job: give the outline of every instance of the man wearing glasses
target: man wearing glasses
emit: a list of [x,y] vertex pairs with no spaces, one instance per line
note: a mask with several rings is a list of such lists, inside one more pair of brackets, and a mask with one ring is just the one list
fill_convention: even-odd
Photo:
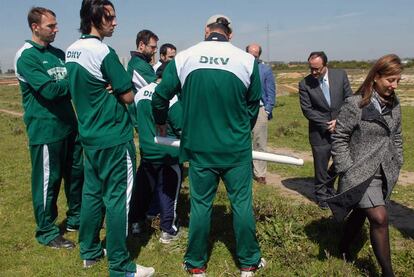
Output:
[[136,41],[136,51],[131,51],[131,58],[128,64],[128,71],[132,76],[135,89],[137,91],[143,87],[146,86],[157,79],[154,71],[150,63],[157,50],[158,35],[149,30],[142,30],[137,34]]
[[[132,79],[134,95],[136,95],[138,91],[152,83],[156,82],[157,78],[155,73],[150,63],[157,50],[158,35],[149,30],[144,30],[139,31],[136,38],[136,50],[131,52],[131,58],[128,64],[128,73]],[[144,192],[152,191],[147,187],[143,187],[147,184],[141,183],[139,184],[135,182],[131,200],[131,207],[129,215],[129,220],[131,223],[131,231],[132,235],[137,236],[144,230],[145,214],[148,210],[147,204],[147,198],[151,196],[143,193]],[[136,106],[134,103],[129,106],[129,110],[135,129],[138,130],[137,113]],[[159,205],[154,205],[156,206],[155,210],[159,210]]]
[[328,206],[325,200],[328,197],[332,196],[335,192],[332,179],[334,171],[332,166],[328,171],[328,166],[331,155],[331,134],[335,132],[336,120],[338,113],[346,98],[352,95],[352,93],[346,72],[340,69],[328,69],[327,64],[327,57],[325,53],[321,51],[319,52],[312,52],[309,56],[308,61],[310,72],[299,84],[299,89],[300,103],[303,114],[309,121],[309,140],[311,145],[314,162],[314,171],[315,195],[318,206],[326,210]]

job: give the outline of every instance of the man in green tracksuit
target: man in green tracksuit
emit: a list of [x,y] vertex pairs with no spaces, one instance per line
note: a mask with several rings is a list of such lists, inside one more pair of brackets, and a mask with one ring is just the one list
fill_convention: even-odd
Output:
[[[137,236],[144,230],[146,214],[151,212],[156,216],[160,211],[160,199],[158,193],[152,193],[152,190],[159,191],[161,197],[166,196],[167,200],[163,202],[174,203],[175,195],[175,190],[173,187],[179,188],[178,183],[181,183],[181,170],[176,172],[177,165],[173,167],[168,167],[175,164],[169,160],[166,165],[166,168],[159,166],[154,170],[151,160],[157,165],[162,165],[162,150],[168,150],[164,155],[179,151],[154,144],[155,133],[151,110],[151,104],[147,100],[151,101],[152,90],[147,89],[154,88],[157,77],[150,63],[156,51],[158,38],[156,34],[149,30],[144,29],[138,32],[136,39],[136,51],[131,51],[131,58],[128,64],[128,72],[132,79],[135,96],[135,104],[129,106],[129,110],[133,122],[139,136],[141,160],[137,173],[137,177],[132,194],[131,207],[129,215],[129,219],[131,223],[131,231],[132,235]],[[161,229],[169,234],[176,234],[178,230],[176,227],[176,217],[172,216],[167,227],[163,226],[165,212],[161,214]],[[157,189],[166,181],[170,193],[163,195],[161,190]],[[172,207],[170,214],[175,214],[176,207]],[[163,178],[164,174],[169,174],[168,178]],[[157,154],[154,161],[154,149]],[[171,198],[167,195],[174,195]]]
[[84,147],[85,159],[85,181],[82,199],[84,204],[81,211],[79,239],[80,243],[80,252],[84,268],[92,266],[105,255],[99,236],[99,232],[102,224],[102,208],[106,207],[106,245],[110,276],[151,276],[155,273],[153,268],[136,265],[132,260],[127,250],[126,241],[128,233],[128,223],[127,218],[136,165],[135,148],[133,141],[133,130],[131,121],[125,103],[133,103],[133,97],[131,80],[121,64],[114,50],[102,42],[103,38],[112,36],[116,24],[116,17],[113,4],[109,1],[83,0],[80,12],[82,37],[67,48],[66,54],[69,82],[75,108],[78,116],[80,139]]
[[[135,217],[138,223],[144,221],[146,213],[152,200],[152,202],[155,198],[160,209],[160,230],[161,228],[160,242],[167,244],[175,240],[179,237],[179,229],[177,213],[178,198],[182,180],[182,170],[178,160],[179,152],[177,148],[155,144],[154,139],[156,132],[151,106],[152,96],[157,83],[152,83],[137,91],[135,95],[134,100],[136,107],[136,116],[137,131],[139,135],[139,143],[141,159],[140,165],[138,169],[135,185],[135,199],[131,199],[131,212],[134,210]],[[181,130],[182,118],[182,106],[176,95],[169,103],[169,108],[167,121],[169,128],[168,136],[179,138]],[[160,79],[166,63],[165,62],[158,70]]]
[[207,246],[212,206],[217,189],[219,178],[223,178],[233,210],[233,226],[236,238],[236,252],[242,276],[252,276],[253,272],[264,264],[255,233],[255,223],[252,205],[252,167],[251,131],[257,116],[261,94],[261,86],[257,64],[252,56],[233,46],[229,41],[232,34],[229,17],[217,15],[208,19],[206,26],[205,41],[198,44],[178,54],[165,70],[162,82],[156,87],[152,102],[154,117],[160,135],[166,134],[166,120],[168,108],[168,100],[172,98],[177,90],[181,90],[183,113],[183,122],[180,152],[180,159],[190,161],[189,175],[191,204],[188,245],[184,259],[187,270],[195,276],[205,276],[207,257]]
[[55,248],[74,248],[74,243],[62,237],[55,223],[57,216],[57,202],[62,176],[65,182],[65,191],[68,203],[68,207],[66,227],[68,231],[76,231],[79,227],[79,222],[83,181],[83,170],[82,149],[77,139],[77,128],[76,117],[71,102],[69,91],[69,85],[66,79],[67,71],[64,63],[65,59],[64,52],[49,44],[53,41],[58,31],[55,13],[47,8],[35,7],[28,12],[28,22],[32,32],[32,40],[27,40],[23,47],[16,53],[15,64],[16,73],[20,86],[24,111],[24,120],[27,130],[32,166],[32,198],[36,223],[36,238],[39,243]]
[[152,58],[157,50],[157,46],[158,36],[150,30],[142,30],[137,34],[136,41],[136,51],[131,51],[131,59],[128,64],[128,72],[132,77],[133,82],[136,90],[138,90],[145,86],[149,85],[151,82],[155,82],[157,79],[156,75],[150,63]]
[[[157,79],[156,75],[150,63],[157,49],[158,36],[150,30],[142,30],[137,34],[136,41],[136,51],[131,51],[131,58],[128,63],[128,67],[127,71],[132,77],[132,81],[134,85],[134,91],[135,93],[140,89],[148,85],[152,82],[155,82]],[[132,103],[129,107],[129,111],[135,128],[137,127],[135,122],[136,118],[136,111],[135,107]],[[133,221],[132,223],[137,223]]]

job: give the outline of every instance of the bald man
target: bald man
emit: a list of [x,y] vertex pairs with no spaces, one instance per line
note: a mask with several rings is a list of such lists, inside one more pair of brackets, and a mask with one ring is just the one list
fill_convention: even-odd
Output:
[[[209,258],[210,241],[209,236],[211,224],[211,213],[220,178],[224,181],[231,204],[233,217],[233,226],[235,238],[235,250],[241,277],[254,276],[254,272],[265,265],[256,236],[256,226],[254,212],[252,208],[252,155],[251,130],[258,112],[261,95],[261,87],[258,65],[253,57],[230,43],[233,27],[229,17],[222,15],[212,15],[205,25],[205,40],[188,49],[177,54],[174,60],[170,61],[164,72],[162,81],[156,88],[152,98],[153,116],[160,134],[165,136],[169,102],[180,90],[183,104],[182,129],[180,155],[181,161],[189,161],[190,198],[191,202],[187,249],[184,259],[185,269],[195,277],[206,277],[206,269]],[[212,58],[217,62],[209,63]],[[229,109],[222,109],[223,105]]]
[[[258,44],[254,43],[246,46],[246,51],[254,56],[258,64],[260,77],[262,88],[262,96],[260,102],[260,106],[258,118],[253,131],[253,150],[258,151],[266,152],[267,144],[268,120],[272,119],[272,111],[276,101],[275,94],[276,96],[276,89],[274,76],[271,68],[265,64],[259,59],[262,52],[262,47]],[[253,168],[254,178],[258,183],[266,184],[267,161],[253,160]]]

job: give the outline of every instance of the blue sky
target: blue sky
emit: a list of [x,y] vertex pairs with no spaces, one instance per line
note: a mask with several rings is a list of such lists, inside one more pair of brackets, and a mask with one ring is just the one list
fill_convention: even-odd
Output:
[[[310,52],[316,50],[324,50],[330,60],[373,59],[391,52],[406,57],[414,57],[414,0],[313,0],[292,0],[288,1],[266,0],[220,0],[189,1],[185,0],[142,1],[136,0],[113,0],[117,12],[118,26],[112,38],[106,38],[105,42],[112,46],[122,58],[129,60],[129,51],[135,49],[135,37],[138,31],[145,28],[154,31],[160,38],[159,44],[170,42],[176,45],[179,50],[185,49],[203,39],[204,24],[209,16],[219,13],[229,16],[232,21],[234,35],[231,42],[242,49],[250,42],[257,42],[263,46],[262,59],[285,61],[304,61]],[[0,65],[3,70],[13,67],[13,58],[16,51],[31,35],[27,22],[27,12],[33,6],[42,6],[55,10],[60,30],[53,45],[64,50],[78,37],[80,0],[0,0],[0,33],[2,40],[0,47]],[[270,26],[269,39],[267,40],[266,25]]]

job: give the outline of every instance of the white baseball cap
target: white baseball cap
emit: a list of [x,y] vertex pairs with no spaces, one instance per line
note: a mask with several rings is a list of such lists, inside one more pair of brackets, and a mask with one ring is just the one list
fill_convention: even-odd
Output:
[[221,23],[219,22],[218,21],[219,18],[223,18],[227,20],[228,21],[228,25],[227,26],[230,30],[231,31],[232,31],[232,27],[230,18],[224,15],[220,14],[217,14],[212,16],[207,20],[206,25],[206,26],[210,26],[208,25],[215,23]]

